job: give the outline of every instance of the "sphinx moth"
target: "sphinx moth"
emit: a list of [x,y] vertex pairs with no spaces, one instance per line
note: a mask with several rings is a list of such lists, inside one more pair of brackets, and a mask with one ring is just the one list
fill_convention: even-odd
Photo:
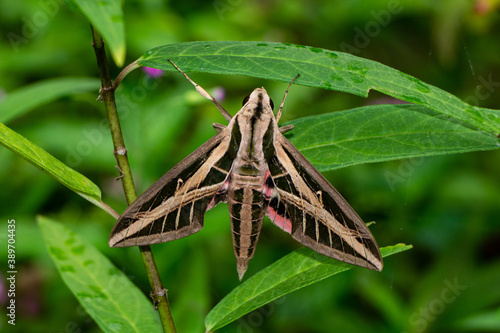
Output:
[[339,193],[290,142],[283,134],[293,127],[289,126],[279,128],[278,124],[288,88],[275,118],[273,111],[273,103],[264,88],[257,88],[244,99],[242,108],[233,117],[212,97],[172,63],[196,88],[204,97],[211,99],[228,121],[228,125],[214,124],[217,134],[202,145],[169,171],[133,202],[118,219],[110,235],[109,242],[110,247],[138,246],[165,242],[188,236],[203,228],[205,212],[222,202],[227,202],[230,216],[234,251],[237,261],[237,271],[241,280],[254,253],[265,216],[300,243],[326,256],[351,264],[380,271],[383,266],[381,255],[375,239],[363,221]]

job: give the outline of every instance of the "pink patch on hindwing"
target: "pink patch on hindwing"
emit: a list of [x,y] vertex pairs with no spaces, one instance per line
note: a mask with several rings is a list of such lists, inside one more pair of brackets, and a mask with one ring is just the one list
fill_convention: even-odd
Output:
[[216,193],[208,205],[206,209],[207,211],[214,207],[220,202],[221,196],[225,194],[227,192],[229,185],[229,176],[228,176],[221,187]]
[[[278,213],[274,207],[272,207],[268,204],[266,211],[266,214],[271,220],[274,224],[286,232],[291,233],[292,229],[292,224],[290,219],[286,218],[286,216],[278,214]],[[269,181],[267,179],[271,177],[268,169],[266,172],[265,179],[262,192],[263,196],[270,202],[272,201],[273,193],[275,198],[279,195],[274,191],[276,191],[274,187],[268,186],[268,184],[273,184],[272,179]]]
[[274,224],[283,230],[288,233],[291,233],[292,229],[292,225],[291,220],[287,218],[284,216],[278,214],[275,209],[269,206],[267,208],[267,212],[266,212],[268,216]]

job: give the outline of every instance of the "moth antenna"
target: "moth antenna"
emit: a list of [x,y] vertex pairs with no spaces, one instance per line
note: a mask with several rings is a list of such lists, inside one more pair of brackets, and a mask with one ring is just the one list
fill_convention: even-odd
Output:
[[279,108],[278,112],[276,116],[276,122],[278,122],[281,116],[283,107],[284,105],[285,100],[287,96],[288,92],[290,88],[294,82],[300,75],[301,74],[297,74],[292,80],[289,85],[285,92],[283,99]]
[[197,91],[204,97],[212,101],[212,102],[219,110],[224,117],[228,122],[232,119],[231,115],[220,105],[220,103],[205,90],[200,86],[196,83],[185,73],[174,63],[169,59],[166,59],[190,82],[190,83],[194,85]]

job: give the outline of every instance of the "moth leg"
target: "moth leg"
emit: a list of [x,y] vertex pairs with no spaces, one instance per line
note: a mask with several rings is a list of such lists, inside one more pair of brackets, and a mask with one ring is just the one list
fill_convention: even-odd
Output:
[[114,179],[117,181],[123,178],[125,174],[123,172],[119,166],[118,165],[114,166],[117,168],[120,174],[119,176]]
[[294,125],[285,125],[287,126],[280,127],[279,130],[281,134],[283,134],[293,129],[294,127]]
[[218,101],[207,92],[200,86],[197,84],[190,78],[176,65],[169,59],[166,59],[190,82],[190,83],[194,85],[197,91],[204,97],[212,101],[212,102],[219,110],[224,117],[228,122],[232,119],[231,115],[220,105]]
[[226,126],[218,123],[213,123],[212,125],[216,132],[219,133],[226,128]]

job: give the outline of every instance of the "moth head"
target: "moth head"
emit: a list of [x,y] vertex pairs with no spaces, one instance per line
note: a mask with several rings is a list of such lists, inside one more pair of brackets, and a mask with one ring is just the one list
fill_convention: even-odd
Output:
[[259,103],[259,100],[265,108],[267,105],[272,111],[274,107],[274,104],[272,100],[267,93],[267,92],[263,87],[261,88],[257,88],[249,95],[248,95],[243,99],[242,106],[244,106],[250,103]]

